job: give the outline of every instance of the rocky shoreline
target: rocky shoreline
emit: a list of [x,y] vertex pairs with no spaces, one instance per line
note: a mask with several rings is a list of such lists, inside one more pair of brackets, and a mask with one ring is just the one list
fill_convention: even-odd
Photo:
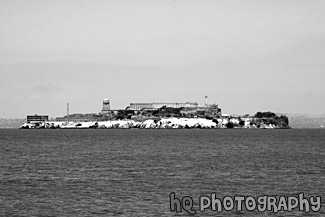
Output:
[[250,128],[275,129],[279,129],[290,128],[288,123],[283,123],[283,121],[280,122],[273,118],[240,117],[234,118],[218,118],[214,119],[198,118],[173,118],[148,119],[140,121],[127,119],[121,120],[100,121],[88,122],[65,122],[51,121],[35,123],[25,123],[18,128],[23,129],[131,129],[135,128],[140,129],[188,129],[199,128],[203,129],[232,128]]

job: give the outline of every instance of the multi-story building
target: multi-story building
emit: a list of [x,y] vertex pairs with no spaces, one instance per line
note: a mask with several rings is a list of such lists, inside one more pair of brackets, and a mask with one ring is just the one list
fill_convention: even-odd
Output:
[[48,115],[40,115],[34,114],[36,115],[28,115],[27,118],[27,123],[38,122],[44,122],[49,120],[49,119]]
[[194,102],[178,103],[163,103],[156,102],[152,103],[130,103],[129,109],[132,110],[153,109],[151,110],[158,109],[164,106],[174,108],[196,108],[198,107],[198,103]]

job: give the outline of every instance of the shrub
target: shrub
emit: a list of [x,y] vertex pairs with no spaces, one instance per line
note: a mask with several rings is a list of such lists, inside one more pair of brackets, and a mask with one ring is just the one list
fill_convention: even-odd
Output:
[[234,126],[235,125],[231,122],[228,122],[226,125],[227,128],[233,128]]

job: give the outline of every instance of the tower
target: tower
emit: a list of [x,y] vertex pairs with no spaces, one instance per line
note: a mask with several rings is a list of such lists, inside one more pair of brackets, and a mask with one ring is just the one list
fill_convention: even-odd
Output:
[[205,98],[205,107],[208,107],[208,95],[206,93]]
[[103,107],[101,113],[106,113],[110,111],[110,102],[106,97],[103,101]]
[[67,120],[69,123],[69,103],[67,103]]

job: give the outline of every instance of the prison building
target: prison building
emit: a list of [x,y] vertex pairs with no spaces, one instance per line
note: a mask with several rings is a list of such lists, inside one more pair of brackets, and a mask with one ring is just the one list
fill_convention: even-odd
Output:
[[27,118],[27,123],[36,122],[44,122],[49,120],[49,116],[47,115],[39,115],[35,114],[37,115],[28,115]]
[[194,102],[178,103],[160,103],[154,102],[156,103],[130,103],[129,109],[132,110],[153,109],[151,110],[158,109],[164,106],[174,108],[196,108],[198,107],[198,103]]

